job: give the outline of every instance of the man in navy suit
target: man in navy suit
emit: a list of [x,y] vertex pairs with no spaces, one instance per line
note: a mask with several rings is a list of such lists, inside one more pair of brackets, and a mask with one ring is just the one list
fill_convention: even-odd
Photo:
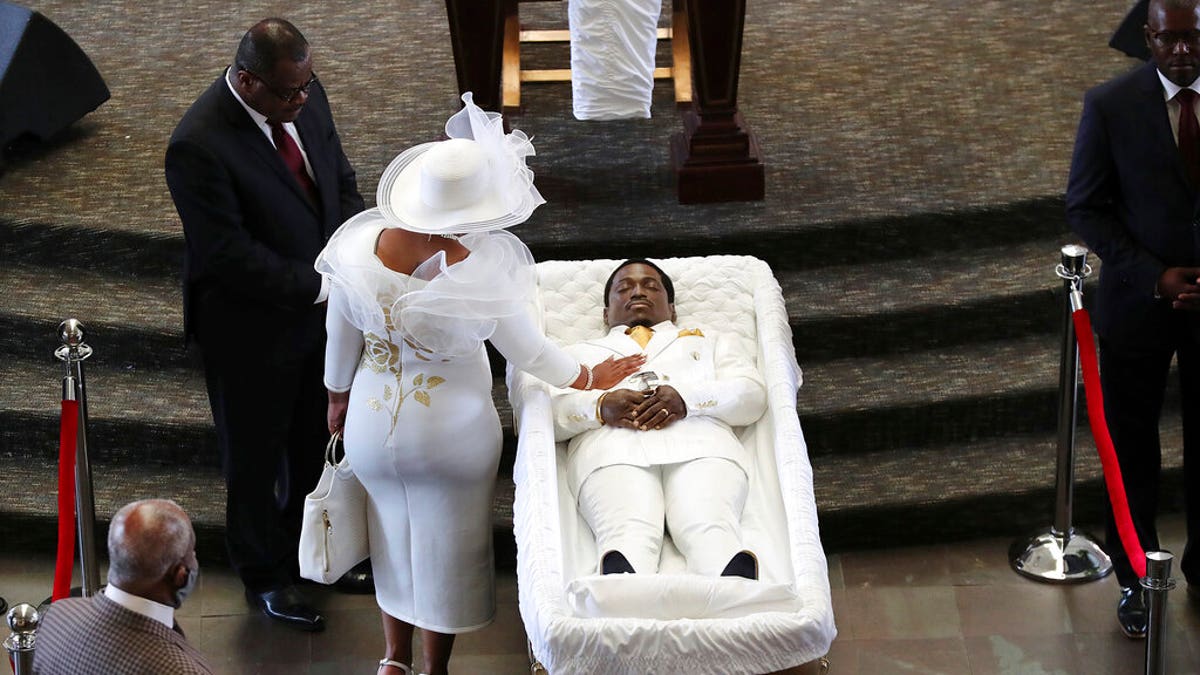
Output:
[[[1103,261],[1096,303],[1096,329],[1099,334],[1100,366],[1106,416],[1116,450],[1135,527],[1144,550],[1156,550],[1159,545],[1155,526],[1161,459],[1158,426],[1171,359],[1177,357],[1181,387],[1188,542],[1180,564],[1192,599],[1200,598],[1200,137],[1195,91],[1200,91],[1200,0],[1151,0],[1144,35],[1153,60],[1086,93],[1067,188],[1067,216],[1071,227]],[[1131,637],[1144,637],[1147,620],[1142,590],[1122,548],[1110,511],[1106,542],[1122,589],[1117,612],[1121,629]]]
[[326,396],[322,381],[326,287],[312,263],[338,225],[364,208],[353,171],[342,148],[324,89],[314,73],[310,46],[295,27],[283,19],[267,19],[253,26],[240,41],[234,62],[191,106],[173,133],[165,157],[166,179],[184,228],[186,251],[183,277],[185,336],[200,348],[227,489],[226,536],[230,560],[245,585],[247,597],[270,617],[307,630],[323,630],[324,620],[295,588],[298,536],[304,497],[318,482],[328,435],[325,424]]

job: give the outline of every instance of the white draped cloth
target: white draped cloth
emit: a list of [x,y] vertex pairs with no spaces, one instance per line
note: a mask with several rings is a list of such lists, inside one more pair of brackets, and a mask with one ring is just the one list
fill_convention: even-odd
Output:
[[570,32],[573,111],[576,118],[582,120],[606,120],[650,117],[658,21],[661,11],[661,0],[570,0],[568,10]]

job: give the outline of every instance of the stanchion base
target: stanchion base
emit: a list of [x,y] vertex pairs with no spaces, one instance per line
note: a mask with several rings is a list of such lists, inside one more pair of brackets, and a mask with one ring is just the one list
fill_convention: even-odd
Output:
[[1025,539],[1014,542],[1009,552],[1010,564],[1017,573],[1035,580],[1051,583],[1079,583],[1097,580],[1107,576],[1112,570],[1111,560],[1098,543],[1086,535],[1074,530],[1066,536],[1050,528]]

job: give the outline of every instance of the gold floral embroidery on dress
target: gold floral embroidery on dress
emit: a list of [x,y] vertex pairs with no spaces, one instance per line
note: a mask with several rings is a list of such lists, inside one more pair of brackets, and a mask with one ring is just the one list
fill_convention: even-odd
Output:
[[413,381],[414,389],[410,391],[414,399],[426,407],[430,406],[431,400],[428,392],[439,385],[446,381],[441,376],[432,376],[425,378],[423,374],[418,374]]
[[386,329],[390,332],[395,332],[396,328],[392,314],[392,303],[384,296],[380,296],[382,313],[384,318],[384,324]]
[[[411,385],[406,389],[404,380],[401,345],[369,332],[364,334],[364,348],[360,368],[365,367],[378,374],[391,373],[396,379],[395,389],[390,385],[384,385],[382,395],[384,403],[375,397],[367,398],[366,405],[373,411],[382,411],[386,406],[391,412],[392,426],[389,438],[395,431],[400,410],[404,401],[410,397],[425,407],[429,407],[432,402],[431,391],[446,381],[443,376],[427,376],[423,373],[418,373],[411,381]],[[432,360],[421,353],[433,353],[420,347],[409,340],[404,339],[404,344],[411,348],[416,359],[428,362]],[[390,323],[390,313],[386,304],[383,308],[385,317]]]
[[432,360],[428,357],[424,355],[428,353],[431,354],[431,350],[421,347],[410,340],[406,338],[404,341],[413,351],[415,357],[419,360],[427,362]]
[[400,357],[400,347],[384,339],[373,333],[364,333],[364,347],[362,361],[368,368],[377,373],[392,372],[399,378],[401,372]]

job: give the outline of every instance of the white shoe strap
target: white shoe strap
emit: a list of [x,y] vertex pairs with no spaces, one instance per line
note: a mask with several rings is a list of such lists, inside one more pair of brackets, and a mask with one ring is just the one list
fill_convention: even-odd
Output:
[[390,666],[398,668],[408,675],[412,675],[413,673],[412,669],[409,665],[390,659],[384,658],[379,661],[379,667]]

